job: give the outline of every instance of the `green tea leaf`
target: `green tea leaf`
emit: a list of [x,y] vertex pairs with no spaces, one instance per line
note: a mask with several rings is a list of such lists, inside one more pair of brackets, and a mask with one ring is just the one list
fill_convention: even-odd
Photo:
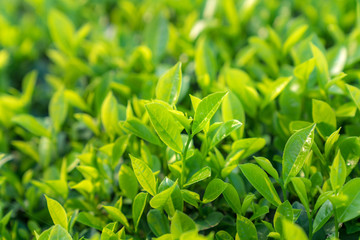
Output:
[[241,156],[242,159],[246,158],[251,155],[255,153],[261,149],[266,145],[266,142],[264,138],[244,138],[246,139],[242,139],[235,141],[232,145],[232,150],[239,150],[243,149],[245,150],[243,154]]
[[195,192],[190,191],[185,189],[182,189],[181,192],[183,198],[185,202],[186,202],[197,208],[198,206],[198,202],[200,202],[200,198],[199,194],[198,194]]
[[119,119],[118,115],[119,113],[118,104],[116,99],[113,95],[112,92],[109,92],[103,102],[101,108],[101,120],[107,134],[112,138],[114,137],[118,129],[118,123]]
[[268,176],[261,168],[254,164],[250,163],[249,163],[238,165],[243,173],[247,179],[260,194],[268,201],[274,205],[277,206],[282,203],[275,189]]
[[112,206],[103,206],[103,207],[108,213],[111,219],[112,219],[119,222],[127,228],[129,228],[129,224],[126,217],[119,209]]
[[53,95],[50,101],[49,106],[49,113],[55,129],[56,131],[60,131],[61,127],[63,124],[66,118],[68,110],[68,105],[65,99],[64,93],[64,89],[60,89]]
[[146,205],[148,193],[139,192],[141,193],[137,194],[134,200],[132,207],[132,215],[134,224],[135,232],[137,232],[139,222],[144,210]]
[[196,225],[199,231],[203,231],[209,229],[210,229],[220,224],[224,217],[224,215],[220,212],[214,211],[216,212],[212,212],[208,215],[207,215],[205,219],[196,221]]
[[224,98],[227,94],[227,92],[217,92],[219,93],[214,93],[209,95],[203,99],[202,99],[197,108],[195,112],[194,121],[192,127],[192,135],[194,135],[202,130],[211,119],[216,112]]
[[234,140],[237,140],[242,138],[244,130],[245,120],[245,114],[242,103],[240,101],[237,97],[233,92],[229,91],[229,94],[225,97],[223,101],[221,110],[223,119],[226,122],[235,119],[242,123],[241,127],[235,130],[230,134]]
[[359,110],[360,110],[360,89],[354,86],[346,84],[346,87],[348,91],[351,98],[356,105]]
[[162,141],[169,147],[177,153],[181,153],[183,147],[183,143],[181,137],[181,130],[175,122],[177,122],[168,111],[162,104],[156,103],[152,103],[144,105],[150,117],[151,122],[155,130],[159,136]]
[[181,66],[181,62],[178,62],[176,65],[164,73],[160,78],[157,84],[156,89],[156,98],[164,101],[167,102],[172,105],[175,105],[179,97],[180,93],[182,78]]
[[333,212],[333,206],[332,204],[328,199],[320,208],[317,214],[313,223],[313,233],[314,233],[321,229],[330,218],[332,216]]
[[258,218],[263,216],[268,213],[269,213],[269,207],[267,206],[262,206],[258,208],[251,217],[250,220],[252,221]]
[[49,212],[54,224],[58,224],[66,230],[68,229],[68,222],[67,215],[65,210],[57,201],[50,198],[45,195]]
[[354,178],[348,182],[340,189],[338,194],[337,197],[337,201],[334,202],[335,207],[338,220],[338,222],[346,222],[359,216],[360,216],[360,190],[359,186],[360,182],[360,178]]
[[195,112],[196,112],[198,106],[201,101],[201,99],[197,97],[190,94],[190,98],[191,100],[192,106]]
[[217,66],[215,57],[213,52],[205,38],[200,38],[197,42],[196,48],[195,51],[195,71],[198,83],[200,87],[206,89],[210,84],[210,80],[215,80],[216,76],[216,72]]
[[33,95],[37,80],[38,76],[38,72],[35,70],[32,71],[28,73],[27,73],[23,80],[23,84],[21,100],[24,104],[24,105],[28,105],[30,102]]
[[270,161],[267,159],[263,157],[254,157],[254,158],[259,165],[270,175],[276,180],[280,179],[279,178],[278,172],[276,170],[272,165]]
[[291,178],[297,175],[303,166],[305,162],[305,160],[311,149],[312,143],[313,143],[315,124],[300,130],[296,132],[290,137],[285,146],[283,157],[283,176],[285,185],[287,185]]
[[345,182],[347,174],[346,164],[342,156],[340,151],[338,151],[335,157],[332,165],[330,169],[330,181],[332,188],[334,191],[341,187],[342,187]]
[[89,115],[84,113],[76,113],[78,114],[74,114],[74,116],[77,120],[82,122],[92,131],[97,135],[100,135],[100,132],[96,123],[95,124],[95,120]]
[[245,215],[249,207],[253,201],[255,199],[256,199],[255,195],[253,193],[249,193],[249,195],[248,193],[244,199],[242,206],[242,215]]
[[315,67],[315,59],[313,58],[310,59],[298,65],[294,68],[294,73],[295,77],[306,83],[308,80],[310,75],[313,71]]
[[325,102],[319,100],[313,99],[312,102],[312,114],[313,120],[316,124],[316,128],[318,129],[320,134],[325,138],[331,135],[336,129],[336,116],[334,110]]
[[307,31],[308,27],[307,25],[303,25],[299,27],[286,39],[286,40],[283,46],[283,52],[284,54],[288,53],[291,48],[299,41],[306,31]]
[[155,235],[155,236],[159,237],[165,234],[170,233],[170,226],[168,218],[159,210],[157,209],[152,209],[148,212],[147,217],[147,222],[151,230]]
[[260,98],[259,94],[254,87],[253,83],[249,75],[245,72],[241,70],[237,69],[228,68],[225,72],[225,79],[228,86],[231,91],[236,94],[244,108],[244,110],[250,117],[255,117],[257,113],[257,109],[260,103]]
[[242,123],[236,120],[230,120],[220,125],[220,127],[218,127],[215,133],[210,136],[211,140],[209,149],[211,149],[214,147],[221,141],[225,138],[230,135],[230,133],[241,127]]
[[80,212],[76,220],[76,221],[81,223],[92,228],[94,228],[100,231],[104,228],[105,224],[101,219],[94,216],[87,212]]
[[15,123],[19,125],[27,130],[31,133],[37,136],[44,136],[50,138],[51,135],[49,130],[48,130],[33,117],[33,116],[25,114],[21,114],[17,115],[11,120]]
[[57,10],[53,9],[49,12],[48,17],[48,25],[50,32],[52,38],[58,48],[62,51],[69,54],[70,55],[75,54],[72,52],[74,47],[73,37],[75,33],[75,29],[73,23],[61,12]]
[[283,232],[283,236],[285,240],[307,240],[308,238],[306,234],[302,228],[296,224],[288,220],[284,219],[283,220],[283,225],[282,227],[284,231]]
[[151,130],[151,129],[138,119],[136,118],[133,118],[129,119],[122,124],[122,126],[133,134],[140,138],[141,138],[151,143],[156,145],[161,146],[161,143],[158,137]]
[[211,171],[210,167],[205,167],[194,173],[191,177],[186,183],[183,187],[186,187],[191,185],[197,182],[199,182],[211,176]]
[[256,229],[254,225],[250,220],[245,217],[241,216],[238,215],[236,222],[236,229],[240,239],[257,240],[258,238]]
[[292,180],[291,181],[299,198],[301,202],[304,206],[307,212],[309,213],[310,211],[309,202],[305,185],[302,179],[298,177],[294,177],[290,179]]
[[192,120],[191,117],[189,120],[182,112],[175,110],[169,110],[169,111],[176,120],[184,127],[188,134],[190,133]]
[[156,182],[155,177],[153,173],[149,167],[145,162],[131,155],[130,155],[132,166],[137,179],[141,186],[149,193],[153,196],[155,196],[157,191],[156,190]]
[[241,214],[241,205],[239,196],[236,190],[232,184],[228,184],[228,185],[223,192],[223,195],[228,204],[233,210],[235,213],[240,214]]
[[165,177],[159,186],[158,189],[159,192],[162,192],[174,186],[175,183],[175,187],[172,192],[170,197],[164,206],[164,209],[168,214],[171,218],[175,213],[175,210],[183,211],[183,207],[184,203],[181,191],[178,185],[173,181],[167,177]]
[[317,71],[318,71],[318,82],[320,86],[320,87],[324,87],[325,85],[330,79],[328,67],[328,64],[325,56],[321,50],[315,45],[312,42],[310,45],[312,53],[314,57]]
[[353,169],[357,166],[360,158],[360,137],[356,137],[355,136],[351,137],[348,137],[344,139],[340,142],[338,146],[342,155],[344,160],[345,160],[347,168],[347,175],[349,175]]
[[172,219],[171,224],[171,233],[174,238],[177,239],[184,233],[192,230],[196,230],[197,229],[195,223],[190,217],[183,213],[179,211],[176,211],[176,212]]
[[52,229],[49,235],[49,238],[47,239],[56,240],[72,240],[72,239],[71,235],[67,232],[67,230],[60,225],[58,225],[56,224]]
[[151,207],[159,209],[162,209],[167,202],[170,198],[174,190],[177,185],[177,180],[171,187],[155,195],[150,201],[150,203]]
[[133,170],[128,166],[124,164],[123,164],[120,169],[119,174],[119,184],[120,188],[126,197],[131,198],[129,199],[134,199],[138,191],[138,185],[137,178]]
[[78,108],[84,111],[89,111],[89,108],[81,96],[76,92],[72,90],[66,89],[64,92],[64,96],[67,102],[68,103],[73,106]]
[[281,234],[283,233],[282,223],[283,219],[287,219],[287,220],[292,222],[294,217],[293,210],[291,204],[290,205],[289,201],[285,201],[284,203],[280,204],[276,210],[273,221],[274,223],[274,227],[277,232]]
[[290,77],[280,77],[274,81],[269,81],[260,85],[262,88],[265,96],[263,101],[262,102],[261,107],[262,109],[266,107],[269,103],[273,102],[285,88],[289,83],[292,79],[291,75]]
[[218,240],[233,240],[233,238],[230,234],[223,230],[221,230],[215,234],[215,239]]
[[169,28],[167,19],[162,15],[164,14],[155,14],[148,24],[146,26],[145,33],[145,37],[146,43],[149,47],[150,48],[154,58],[156,62],[159,61],[164,54],[166,50],[166,46],[168,42],[169,34]]
[[222,179],[215,178],[207,185],[203,198],[203,203],[208,203],[213,201],[220,196],[227,187],[229,185],[221,180]]
[[325,158],[328,159],[335,143],[336,143],[339,138],[340,134],[339,133],[341,129],[340,127],[339,129],[333,132],[328,138],[325,143]]

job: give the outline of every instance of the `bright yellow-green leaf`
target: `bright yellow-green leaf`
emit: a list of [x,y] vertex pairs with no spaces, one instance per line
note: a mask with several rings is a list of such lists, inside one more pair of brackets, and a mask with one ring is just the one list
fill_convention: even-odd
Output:
[[313,120],[316,124],[316,128],[318,129],[320,134],[325,138],[329,136],[335,131],[337,126],[336,117],[334,110],[325,102],[319,100],[313,99],[312,102],[312,114]]
[[129,228],[129,224],[127,219],[125,215],[117,208],[110,206],[103,206],[104,208],[108,213],[111,219],[112,218],[114,220],[119,222],[126,227]]
[[112,138],[114,137],[117,132],[118,128],[118,124],[119,118],[118,114],[119,114],[118,104],[116,99],[110,91],[104,100],[101,107],[101,120],[107,134]]
[[254,164],[250,163],[249,163],[238,165],[243,173],[248,180],[261,195],[268,201],[274,205],[277,206],[282,203],[275,189],[268,176],[261,168]]
[[347,174],[347,171],[346,164],[342,156],[340,151],[338,151],[335,157],[332,165],[330,168],[330,181],[332,188],[334,191],[342,187],[345,182]]
[[138,119],[133,117],[133,118],[130,119],[126,121],[122,124],[123,127],[128,130],[133,134],[147,141],[156,145],[161,145],[161,143],[159,139],[151,129],[146,125]]
[[244,128],[245,122],[245,113],[242,104],[238,98],[233,92],[229,91],[229,93],[224,99],[222,105],[222,110],[221,108],[223,120],[226,122],[227,121],[235,119],[241,122],[242,126],[241,127],[230,134],[233,139],[236,140],[241,139],[243,135]]
[[153,196],[155,196],[157,192],[156,182],[155,177],[149,166],[147,166],[145,162],[131,155],[130,155],[132,166],[137,179],[141,186],[148,192]]
[[49,212],[54,224],[56,225],[57,224],[61,225],[63,228],[67,230],[68,228],[68,222],[67,215],[65,210],[57,201],[50,198],[45,195]]
[[308,238],[306,234],[302,228],[296,224],[288,220],[284,219],[283,220],[283,227],[282,225],[283,231],[283,236],[285,240],[307,240]]
[[135,232],[137,232],[137,228],[141,217],[145,208],[148,194],[143,192],[142,192],[135,196],[135,198],[132,207],[132,215],[134,223]]
[[203,99],[201,101],[198,106],[196,110],[192,127],[192,135],[194,135],[202,130],[211,119],[218,109],[224,98],[227,94],[227,92],[218,92],[209,95]]
[[301,202],[304,206],[307,212],[309,213],[310,210],[306,187],[302,179],[298,177],[294,177],[290,179],[298,196]]
[[159,209],[163,208],[164,206],[170,198],[174,190],[177,185],[177,180],[171,187],[155,195],[150,201],[150,203],[151,207]]
[[49,113],[53,124],[56,131],[60,131],[61,128],[67,116],[68,108],[68,104],[65,98],[64,91],[65,90],[61,89],[56,92],[55,92],[50,101],[49,108]]
[[307,25],[303,25],[299,27],[286,39],[286,40],[283,46],[283,52],[286,54],[291,48],[292,47],[299,41],[306,31],[307,31],[308,27]]
[[359,110],[360,110],[360,89],[354,86],[346,84],[346,86],[351,98],[354,102]]
[[285,146],[283,157],[283,177],[285,185],[289,182],[291,178],[297,175],[303,166],[305,162],[306,158],[310,151],[313,142],[314,134],[315,124],[312,125],[296,132],[290,137]]
[[179,97],[180,93],[182,78],[181,66],[181,62],[178,62],[176,65],[164,73],[160,78],[157,84],[156,89],[156,98],[164,101],[167,102],[172,105],[176,104],[177,101]]
[[162,141],[169,147],[176,152],[181,153],[183,147],[183,143],[181,137],[181,129],[172,115],[167,109],[166,107],[159,103],[148,103],[145,107],[150,117],[151,122],[155,130],[159,136]]
[[24,114],[19,114],[21,115],[16,115],[12,120],[12,121],[21,126],[33,134],[37,136],[42,136],[49,137],[51,136],[50,131],[46,129],[43,125],[39,123],[37,119],[30,115]]

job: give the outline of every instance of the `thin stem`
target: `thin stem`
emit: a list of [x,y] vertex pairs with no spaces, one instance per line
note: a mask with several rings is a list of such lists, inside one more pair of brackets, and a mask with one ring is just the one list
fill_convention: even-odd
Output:
[[191,141],[193,137],[193,136],[189,134],[188,137],[188,138],[182,153],[181,154],[182,168],[181,173],[180,186],[182,187],[185,182],[185,165],[186,155]]
[[203,142],[204,146],[205,147],[201,150],[203,150],[202,155],[202,159],[205,159],[208,153],[208,147],[207,136],[205,133],[205,141]]
[[335,238],[338,239],[339,239],[339,225],[336,212],[335,207],[334,210],[334,214],[335,228]]
[[279,184],[282,190],[284,201],[287,201],[287,194],[284,184],[280,181],[278,181]]
[[309,240],[311,240],[313,235],[313,230],[312,215],[311,216],[310,212],[306,215],[308,215],[309,229]]

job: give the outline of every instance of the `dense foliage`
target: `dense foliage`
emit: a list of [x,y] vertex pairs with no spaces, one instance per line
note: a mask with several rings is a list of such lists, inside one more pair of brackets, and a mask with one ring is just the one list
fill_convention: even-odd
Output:
[[221,240],[242,239],[358,239],[360,234],[360,81],[360,3],[355,0],[158,0],[1,0],[0,7],[0,240],[21,239],[102,239]]

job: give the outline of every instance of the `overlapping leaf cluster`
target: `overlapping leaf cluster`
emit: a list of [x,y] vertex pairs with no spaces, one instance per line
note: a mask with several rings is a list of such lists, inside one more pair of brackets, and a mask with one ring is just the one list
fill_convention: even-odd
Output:
[[256,0],[164,0],[158,1],[98,0],[13,0],[0,2],[0,239],[76,239],[158,239],[162,240],[203,239],[227,240],[236,239],[358,239],[360,232],[360,170],[359,166],[360,150],[360,1]]

